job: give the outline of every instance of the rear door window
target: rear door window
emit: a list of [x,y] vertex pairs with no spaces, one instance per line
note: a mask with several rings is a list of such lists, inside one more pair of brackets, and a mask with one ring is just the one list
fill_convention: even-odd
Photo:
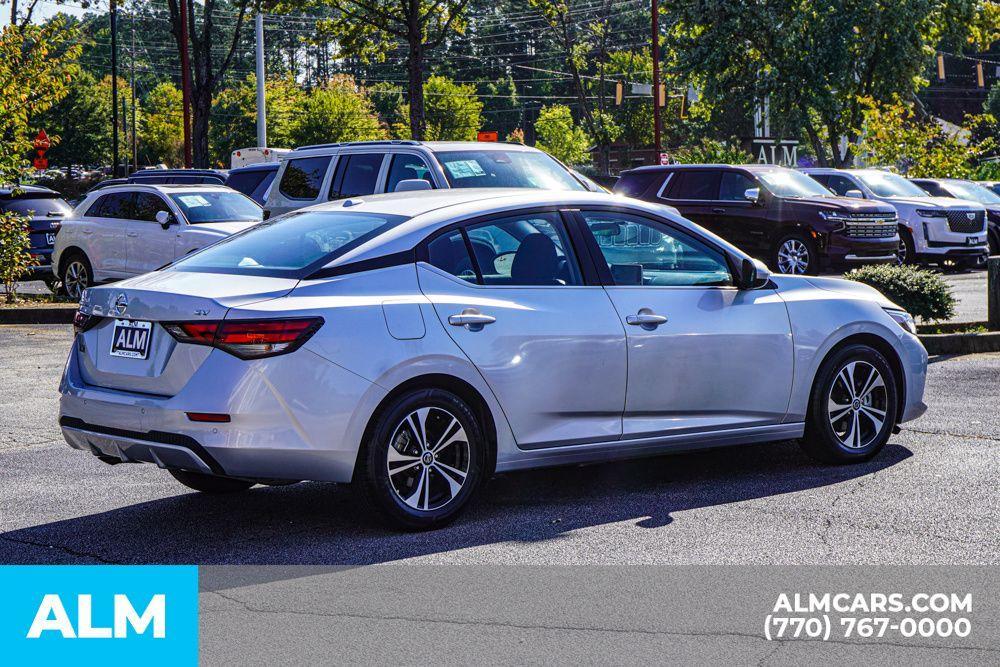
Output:
[[88,216],[122,219],[131,219],[133,211],[132,200],[132,193],[120,192],[105,195],[98,200],[88,211]]
[[342,154],[338,160],[336,171],[330,190],[329,199],[339,199],[372,194],[376,191],[379,172],[384,158],[384,154],[378,153]]
[[392,156],[385,189],[389,193],[394,192],[400,181],[405,180],[423,180],[434,186],[430,171],[423,159],[418,156],[400,153]]
[[699,169],[676,172],[670,190],[670,199],[687,200],[716,200],[718,196],[721,174],[720,170]]
[[285,196],[291,199],[304,200],[313,200],[317,198],[331,158],[327,156],[314,157],[289,160],[279,185],[279,191]]

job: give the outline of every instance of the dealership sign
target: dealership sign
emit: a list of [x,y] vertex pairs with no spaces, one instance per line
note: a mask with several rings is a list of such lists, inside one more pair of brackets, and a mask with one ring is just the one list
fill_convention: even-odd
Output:
[[797,152],[799,141],[762,137],[756,137],[746,141],[745,146],[753,157],[753,161],[760,164],[770,164],[788,167],[796,167],[798,158]]

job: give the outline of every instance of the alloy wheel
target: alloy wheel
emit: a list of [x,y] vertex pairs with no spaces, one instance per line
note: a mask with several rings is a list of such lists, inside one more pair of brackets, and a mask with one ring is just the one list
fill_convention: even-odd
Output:
[[897,256],[897,264],[902,265],[907,264],[907,245],[905,240],[901,237],[898,245]]
[[810,255],[808,247],[801,241],[794,238],[790,238],[785,240],[778,249],[778,268],[780,273],[791,274],[806,274],[809,268],[810,260]]
[[863,449],[876,439],[882,430],[887,413],[888,392],[881,374],[872,364],[864,361],[850,361],[839,371],[831,387],[828,399],[828,419],[835,435],[843,446],[852,449]]
[[437,510],[452,502],[465,485],[471,465],[470,444],[464,428],[458,418],[448,410],[438,407],[424,407],[411,412],[396,426],[387,449],[386,467],[390,484],[397,497],[410,508],[421,511]]
[[64,287],[68,296],[75,299],[80,299],[84,290],[89,286],[89,274],[86,266],[79,260],[72,260],[66,267],[64,278]]

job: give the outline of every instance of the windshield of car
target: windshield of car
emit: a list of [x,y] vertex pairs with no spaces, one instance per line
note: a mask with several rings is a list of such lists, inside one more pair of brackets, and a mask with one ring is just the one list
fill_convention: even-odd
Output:
[[252,200],[240,193],[229,191],[190,191],[192,192],[171,193],[170,197],[181,209],[190,224],[229,222],[250,222],[262,220],[263,215],[261,207]]
[[5,200],[0,200],[0,210],[13,213],[38,217],[62,217],[67,216],[73,211],[63,199],[56,197],[41,197],[39,198],[20,198]]
[[770,192],[777,196],[794,198],[805,197],[831,197],[836,196],[809,176],[797,171],[781,169],[783,170],[762,171],[755,174],[766,186]]
[[901,176],[888,172],[875,171],[871,172],[856,172],[856,176],[878,197],[912,197],[923,198],[931,196],[925,191]]
[[302,278],[318,268],[406,220],[404,216],[328,211],[306,211],[276,218],[229,237],[197,253],[188,256],[171,265],[171,270]]
[[1000,204],[1000,196],[988,189],[975,183],[958,181],[949,181],[943,184],[947,190],[954,196],[960,199],[971,200],[982,204],[993,205]]
[[585,187],[560,164],[545,153],[532,151],[469,150],[465,151],[448,151],[436,153],[451,188],[468,188],[495,187],[585,191]]

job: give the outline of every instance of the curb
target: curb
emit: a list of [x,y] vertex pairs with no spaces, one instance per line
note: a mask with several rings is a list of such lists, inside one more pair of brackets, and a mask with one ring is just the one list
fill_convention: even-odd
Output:
[[994,352],[1000,352],[1000,332],[987,332],[983,333],[919,334],[919,338],[929,354],[933,355],[944,354],[964,354]]
[[72,324],[78,306],[74,304],[67,304],[63,306],[58,306],[34,308],[0,308],[0,324]]

